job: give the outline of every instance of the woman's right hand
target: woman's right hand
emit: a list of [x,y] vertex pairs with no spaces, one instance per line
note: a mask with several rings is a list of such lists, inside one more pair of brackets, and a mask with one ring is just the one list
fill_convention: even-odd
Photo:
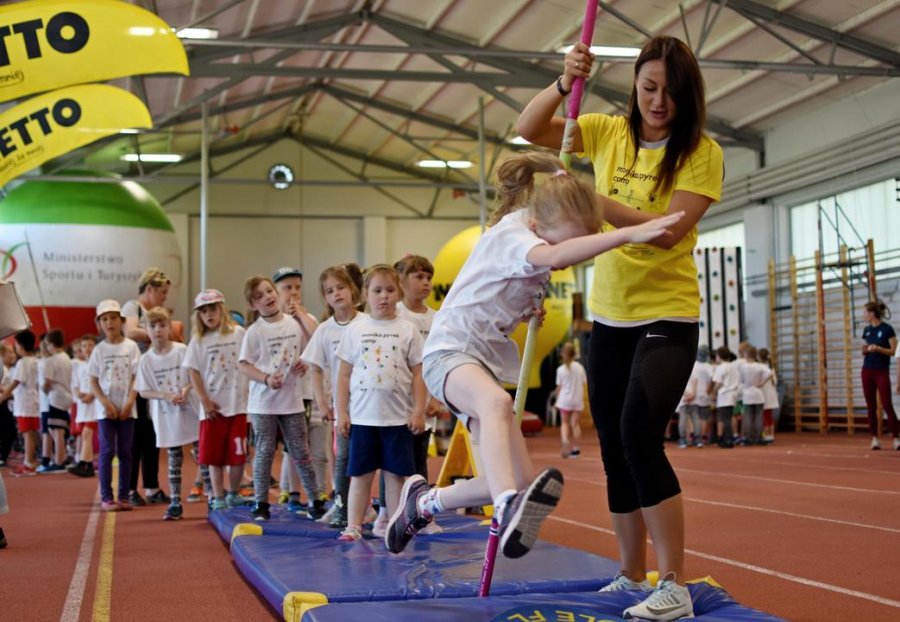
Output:
[[580,78],[589,79],[595,56],[590,51],[589,46],[579,41],[565,56],[564,67],[564,73],[561,81],[563,88],[567,91],[571,91],[576,78]]
[[350,434],[351,425],[351,421],[349,416],[338,414],[338,423],[337,427],[339,432],[343,438],[348,439]]
[[655,218],[639,225],[624,228],[622,231],[626,233],[629,242],[636,243],[641,243],[648,242],[657,238],[669,232],[667,228],[680,220],[685,214],[682,210],[659,218]]

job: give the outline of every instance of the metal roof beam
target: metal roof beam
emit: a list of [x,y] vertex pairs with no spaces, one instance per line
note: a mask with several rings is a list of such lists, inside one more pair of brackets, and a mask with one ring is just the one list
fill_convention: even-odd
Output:
[[839,32],[808,20],[766,6],[752,0],[715,0],[747,18],[756,17],[779,25],[799,33],[843,48],[858,54],[900,68],[900,53],[858,37],[848,34]]
[[[273,92],[229,102],[223,105],[209,108],[208,113],[210,117],[234,112],[259,105],[279,101],[285,99],[297,99],[317,90],[318,84],[307,84],[300,87]],[[155,128],[159,129],[200,119],[202,114],[198,111],[184,113],[157,124]]]

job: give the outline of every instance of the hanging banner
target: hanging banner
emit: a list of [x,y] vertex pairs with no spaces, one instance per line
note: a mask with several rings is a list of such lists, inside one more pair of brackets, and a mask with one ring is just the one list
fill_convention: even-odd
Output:
[[122,128],[151,128],[152,122],[149,111],[137,97],[122,89],[107,85],[81,85],[58,90],[35,97],[0,114],[0,186],[49,160],[104,137],[118,133]]
[[163,73],[189,74],[187,58],[182,44],[171,27],[151,12],[119,0],[55,0],[39,1],[35,0],[0,6],[0,102],[76,84],[99,82],[132,75]]

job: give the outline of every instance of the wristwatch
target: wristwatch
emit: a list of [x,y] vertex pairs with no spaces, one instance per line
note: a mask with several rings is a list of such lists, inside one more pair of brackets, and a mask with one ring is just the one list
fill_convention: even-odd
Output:
[[563,97],[568,96],[571,92],[571,90],[568,91],[564,89],[561,81],[564,75],[560,75],[556,81],[556,86],[557,90]]

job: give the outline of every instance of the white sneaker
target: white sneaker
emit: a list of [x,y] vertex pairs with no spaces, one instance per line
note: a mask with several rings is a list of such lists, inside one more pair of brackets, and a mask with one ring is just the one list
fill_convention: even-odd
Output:
[[443,533],[444,529],[433,519],[431,522],[419,531],[419,534],[433,535]]
[[334,502],[329,508],[323,516],[319,518],[316,522],[326,524],[330,523],[339,509],[339,505],[338,502]]
[[872,441],[870,447],[871,450],[879,450],[881,449],[881,445],[879,440],[878,437],[872,437]]
[[648,580],[646,579],[640,582],[635,582],[630,579],[619,571],[611,582],[599,590],[599,593],[625,591],[641,591],[648,592],[653,589]]
[[382,514],[380,512],[373,523],[372,530],[373,535],[378,538],[384,538],[387,529],[389,518],[386,513]]
[[896,437],[893,440],[893,446],[894,450],[900,450],[900,438]]
[[669,573],[657,586],[649,596],[642,602],[626,609],[623,613],[623,618],[638,618],[652,620],[661,620],[668,621],[683,618],[693,618],[693,608],[690,594],[686,586],[678,585],[675,581],[674,573]]

